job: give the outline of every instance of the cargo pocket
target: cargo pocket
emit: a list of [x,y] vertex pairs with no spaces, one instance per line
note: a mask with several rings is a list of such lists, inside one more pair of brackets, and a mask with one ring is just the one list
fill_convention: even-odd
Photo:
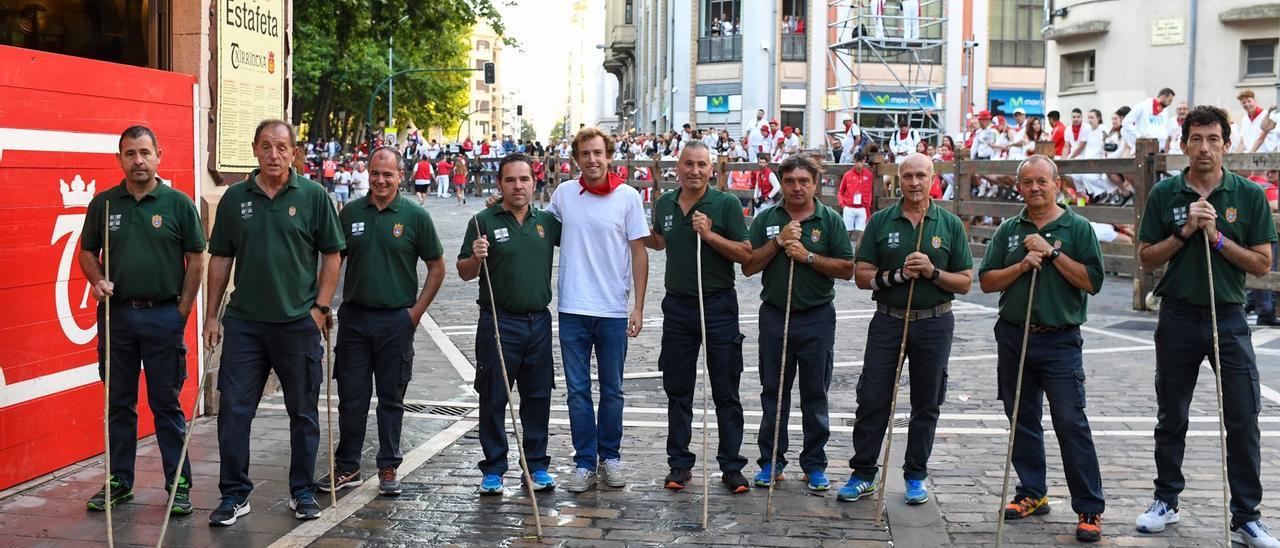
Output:
[[177,369],[175,377],[175,388],[180,390],[188,376],[187,364],[188,348],[180,333],[176,348],[176,365]]
[[1252,392],[1252,399],[1253,407],[1250,414],[1255,417],[1260,413],[1261,406],[1260,395],[1260,380],[1259,373],[1256,368],[1255,368],[1250,371],[1250,385]]
[[745,335],[741,333],[737,333],[732,341],[731,356],[732,361],[733,373],[740,376],[744,369],[743,347],[745,339]]
[[307,382],[308,388],[313,389],[318,389],[324,379],[324,373],[322,363],[324,350],[321,348],[317,348],[306,352]]
[[940,406],[944,404],[947,392],[949,375],[945,370],[941,376],[936,403]]
[[401,357],[400,386],[405,386],[409,383],[412,377],[412,372],[415,353],[413,349],[411,348],[403,353]]
[[1086,375],[1082,368],[1076,370],[1074,373],[1076,388],[1077,399],[1076,404],[1077,408],[1082,409],[1086,408]]

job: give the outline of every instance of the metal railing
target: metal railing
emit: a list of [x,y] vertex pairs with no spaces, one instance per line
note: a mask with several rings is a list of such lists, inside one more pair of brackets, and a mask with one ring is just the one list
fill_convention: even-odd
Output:
[[742,59],[743,43],[741,34],[726,36],[710,36],[698,38],[698,63],[740,62]]
[[783,34],[781,37],[781,57],[782,61],[805,61],[807,58],[807,36],[804,34]]

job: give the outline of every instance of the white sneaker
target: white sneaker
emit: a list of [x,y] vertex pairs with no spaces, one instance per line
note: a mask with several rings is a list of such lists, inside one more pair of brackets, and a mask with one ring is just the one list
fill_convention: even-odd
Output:
[[1267,526],[1260,520],[1255,520],[1243,524],[1234,529],[1231,534],[1232,542],[1242,544],[1254,548],[1280,548],[1280,540],[1278,540],[1271,535]]
[[597,476],[596,472],[579,467],[575,469],[574,473],[565,484],[565,489],[570,492],[579,493],[584,492],[595,487]]
[[1136,521],[1137,531],[1148,534],[1162,532],[1167,525],[1176,523],[1180,520],[1176,509],[1171,508],[1163,500],[1155,499],[1144,513],[1137,517]]
[[621,488],[626,486],[627,482],[620,459],[606,459],[602,465],[601,478],[607,486],[615,488]]

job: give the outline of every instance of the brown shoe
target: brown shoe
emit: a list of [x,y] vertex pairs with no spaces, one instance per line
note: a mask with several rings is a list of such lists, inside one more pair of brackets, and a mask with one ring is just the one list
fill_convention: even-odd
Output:
[[397,496],[401,494],[401,485],[397,478],[397,472],[395,467],[386,467],[379,470],[379,493],[384,496]]
[[363,480],[359,470],[349,472],[336,471],[331,485],[330,476],[327,474],[317,480],[317,489],[322,492],[339,491],[343,489],[356,487],[362,484]]
[[1079,520],[1075,536],[1078,542],[1099,542],[1101,535],[1101,519],[1100,514],[1094,513],[1079,513]]

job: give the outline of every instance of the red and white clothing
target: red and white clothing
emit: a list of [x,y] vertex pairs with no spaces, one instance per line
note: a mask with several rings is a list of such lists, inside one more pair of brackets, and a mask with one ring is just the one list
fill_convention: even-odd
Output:
[[756,210],[757,214],[775,205],[780,191],[780,183],[777,177],[768,167],[757,170],[752,173],[752,178],[753,198],[760,204]]
[[1074,125],[1065,126],[1063,134],[1064,147],[1063,152],[1059,154],[1059,157],[1066,158],[1070,158],[1075,152],[1079,144],[1085,142],[1089,134],[1090,129],[1087,123],[1082,123],[1079,125]]
[[[1262,125],[1270,113],[1260,107],[1255,107],[1253,112],[1246,112],[1238,121],[1241,136],[1242,144],[1239,150],[1232,150],[1232,152],[1263,152],[1262,148],[1265,144],[1266,137],[1262,130]],[[1260,138],[1265,142],[1258,143]],[[1254,146],[1258,144],[1258,148],[1255,150]]]
[[860,231],[865,229],[866,223],[870,215],[870,208],[874,190],[874,174],[869,168],[852,168],[843,175],[840,186],[837,193],[847,231]]
[[1054,152],[1055,158],[1059,158],[1063,157],[1064,151],[1069,154],[1070,148],[1066,147],[1066,139],[1065,137],[1067,126],[1060,121],[1053,123],[1051,136],[1051,140],[1054,144]]
[[900,164],[905,161],[908,156],[916,151],[916,146],[919,141],[919,136],[915,129],[911,128],[907,128],[905,132],[900,129],[895,131],[891,136],[890,141],[890,149],[895,157],[895,163]]
[[1150,98],[1133,106],[1122,122],[1122,136],[1131,149],[1135,148],[1137,138],[1150,138],[1158,140],[1163,149],[1164,141],[1168,134],[1168,123],[1173,117],[1173,112],[1161,106],[1156,98]]
[[635,189],[610,175],[618,184],[606,194],[600,195],[586,191],[579,180],[570,180],[556,188],[547,210],[562,222],[558,284],[558,311],[567,313],[606,318],[628,318],[628,300],[632,291],[631,253],[630,242],[648,236],[650,232],[640,195]]

